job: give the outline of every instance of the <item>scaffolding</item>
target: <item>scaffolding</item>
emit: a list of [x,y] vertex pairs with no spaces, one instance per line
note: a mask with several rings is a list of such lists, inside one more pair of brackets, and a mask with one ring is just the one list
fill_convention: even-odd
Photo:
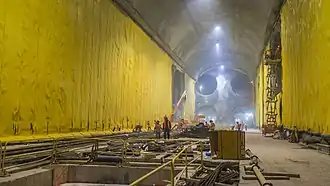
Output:
[[276,119],[278,114],[277,111],[277,104],[278,100],[276,95],[280,92],[281,88],[280,87],[279,80],[280,82],[280,77],[278,77],[279,72],[281,69],[281,61],[280,59],[276,60],[267,59],[265,60],[265,64],[267,67],[267,71],[266,80],[267,84],[266,91],[266,125],[277,126],[277,121]]

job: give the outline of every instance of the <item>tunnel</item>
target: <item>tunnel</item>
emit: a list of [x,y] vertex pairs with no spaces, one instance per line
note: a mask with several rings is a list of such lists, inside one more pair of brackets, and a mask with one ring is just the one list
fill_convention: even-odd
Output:
[[[291,153],[314,166],[327,169],[329,159],[307,151],[303,153],[296,152],[294,146],[261,137],[270,134],[282,138],[322,151],[330,148],[330,112],[328,91],[330,82],[328,64],[329,58],[330,25],[328,20],[330,1],[322,0],[301,1],[297,0],[142,0],[0,0],[0,186],[8,181],[1,178],[15,173],[19,164],[19,170],[30,170],[28,161],[36,168],[54,164],[60,166],[49,171],[38,169],[38,179],[47,178],[52,181],[44,185],[54,185],[53,175],[62,168],[70,170],[63,179],[70,183],[69,177],[76,173],[72,180],[81,180],[86,163],[95,165],[95,179],[86,175],[85,183],[90,182],[130,184],[149,173],[148,167],[140,172],[130,168],[139,165],[134,156],[141,158],[151,167],[166,165],[170,167],[146,181],[145,185],[155,184],[158,178],[172,183],[174,179],[167,179],[175,173],[168,156],[149,154],[147,148],[165,150],[164,144],[170,147],[169,154],[188,152],[188,147],[194,146],[194,153],[200,150],[186,135],[187,144],[174,137],[184,131],[193,133],[200,125],[208,129],[198,142],[210,141],[213,131],[243,130],[243,124],[247,146],[253,147],[269,161],[274,160],[289,169],[283,162],[294,167],[299,161],[288,158]],[[104,172],[96,166],[98,162],[108,161],[117,165],[129,165],[130,169],[121,166],[119,173],[109,168],[113,175],[105,180],[101,176]],[[319,181],[291,182],[295,185],[321,185],[330,181],[313,174],[314,178],[302,172],[310,181],[319,177]],[[154,142],[158,133],[173,139]],[[208,156],[211,147],[199,156]],[[321,176],[327,171],[315,171]],[[71,165],[62,167],[61,161]],[[180,166],[189,167],[180,160]],[[313,141],[314,147],[305,141]],[[173,130],[183,126],[184,130]],[[211,130],[211,120],[215,127]],[[126,150],[130,157],[126,160]],[[72,161],[80,166],[74,167]],[[225,142],[234,142],[226,138]],[[248,173],[252,175],[253,167]],[[205,147],[213,145],[205,143]]]
[[[139,123],[146,128],[148,123],[161,120],[166,116],[176,120],[182,118],[193,122],[201,106],[208,105],[214,107],[219,122],[234,123],[232,110],[237,107],[251,106],[255,100],[256,77],[260,77],[258,69],[264,51],[274,32],[273,27],[278,19],[282,2],[273,0],[266,3],[259,0],[254,0],[248,3],[240,0],[230,1],[211,1],[205,4],[198,0],[189,1],[168,1],[164,2],[127,0],[98,0],[59,2],[52,0],[46,3],[39,1],[27,2],[19,5],[6,0],[2,2],[1,33],[1,121],[0,133],[6,136],[24,136],[31,135],[66,134],[74,132],[86,132],[109,131],[115,129],[130,130]],[[262,7],[259,12],[251,11],[256,6]],[[15,11],[21,11],[14,20]],[[41,11],[38,7],[47,7]],[[148,10],[147,6],[155,7]]]

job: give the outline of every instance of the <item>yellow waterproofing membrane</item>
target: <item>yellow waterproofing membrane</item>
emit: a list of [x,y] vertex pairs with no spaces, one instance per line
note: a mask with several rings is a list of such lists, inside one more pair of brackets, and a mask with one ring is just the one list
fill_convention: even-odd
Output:
[[190,121],[194,120],[195,114],[195,81],[189,77],[189,76],[185,74],[185,88],[187,91],[187,98],[185,102],[184,103],[184,117],[185,119],[189,119]]
[[284,125],[290,128],[296,126],[301,130],[305,130],[309,128],[315,132],[330,133],[330,109],[329,105],[330,101],[330,62],[329,42],[330,34],[330,0],[312,0],[308,1],[294,0],[287,0],[282,12],[282,27],[281,36],[282,40],[283,76],[283,121]]
[[137,123],[141,123],[146,129],[146,121],[153,121],[171,113],[171,90],[172,76],[171,72],[172,60],[141,30],[127,17],[122,14],[109,0],[0,0],[0,137],[8,139],[25,138],[32,136],[42,136],[48,134],[65,134],[70,135],[76,132],[84,132],[90,135],[90,132],[101,131],[110,131],[116,125],[125,130],[132,129]]
[[256,109],[256,125],[260,127],[261,127],[264,122],[264,88],[265,90],[264,81],[264,75],[263,77],[264,71],[264,66],[261,62],[258,68],[255,84],[255,91],[256,97],[255,95]]

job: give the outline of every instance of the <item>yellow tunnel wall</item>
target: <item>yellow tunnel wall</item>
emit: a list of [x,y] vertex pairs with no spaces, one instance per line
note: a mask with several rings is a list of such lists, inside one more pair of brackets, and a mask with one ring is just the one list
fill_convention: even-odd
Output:
[[326,0],[300,1],[302,0],[288,0],[285,5],[282,11],[282,26],[281,35],[282,41],[283,75],[283,121],[284,125],[290,128],[296,126],[301,130],[305,130],[309,128],[315,132],[330,133],[330,109],[329,105],[330,101],[330,67],[329,63],[330,59],[330,23],[329,19],[330,15],[330,1]]
[[184,104],[184,113],[183,115],[184,119],[187,119],[191,121],[194,119],[195,115],[195,81],[187,75],[185,73],[185,88],[187,91],[187,98]]
[[256,109],[256,125],[260,128],[263,123],[264,119],[264,85],[263,81],[264,77],[263,76],[264,68],[263,70],[264,65],[260,64],[258,68],[257,73],[255,84],[255,92],[256,94],[255,99],[256,105],[255,103]]
[[141,122],[144,126],[148,120],[160,119],[163,115],[171,113],[171,75],[172,60],[127,17],[122,14],[109,0],[0,0],[0,136],[19,136],[52,133],[64,133],[82,131],[108,131],[114,127],[120,125],[122,129],[131,129],[136,123]]

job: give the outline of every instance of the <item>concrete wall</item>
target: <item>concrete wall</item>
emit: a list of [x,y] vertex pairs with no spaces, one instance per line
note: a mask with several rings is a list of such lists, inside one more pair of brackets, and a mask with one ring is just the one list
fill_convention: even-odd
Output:
[[[54,182],[55,186],[62,183],[90,183],[113,184],[111,183],[118,184],[129,184],[153,170],[155,168],[133,167],[120,167],[97,165],[70,165],[69,167],[65,166],[55,166],[54,176],[52,177],[57,178]],[[144,181],[141,185],[149,186],[153,184],[162,183],[162,180],[170,180],[170,173],[169,169],[164,169],[154,174]],[[179,171],[175,171],[176,175]]]
[[108,0],[36,0],[32,1],[20,0],[0,0],[0,136],[24,136],[51,133],[68,133],[74,131],[107,131],[115,125],[120,125],[127,130],[140,121],[144,126],[148,120],[160,119],[165,114],[169,115],[171,111],[171,70],[172,60],[141,30],[130,19],[124,15]]
[[[154,169],[150,167],[146,168],[142,167],[116,167],[112,166],[92,165],[54,165],[53,168],[47,169],[35,169],[18,173],[13,174],[8,177],[4,177],[0,178],[0,186],[57,186],[64,183],[81,183],[118,184],[127,184],[131,183],[149,172]],[[154,174],[144,181],[141,185],[149,186],[153,184],[159,184],[163,183],[162,180],[170,180],[170,169],[164,169]],[[175,174],[180,173],[176,169]]]
[[330,23],[329,19],[330,13],[330,1],[326,0],[312,0],[308,1],[294,0],[287,0],[282,12],[282,31],[281,35],[282,39],[283,77],[283,121],[284,125],[291,128],[295,126],[302,130],[306,130],[310,128],[315,132],[330,133],[330,109],[329,105],[330,99],[330,67],[329,63],[330,59],[330,54],[329,50],[330,42]]
[[41,169],[35,169],[18,173],[13,174],[8,177],[1,177],[0,180],[0,186],[52,186],[53,175],[51,169],[43,169],[39,168]]
[[[127,168],[129,167],[124,167],[98,166],[93,165],[91,166],[70,166],[69,173],[69,177],[68,182],[76,182],[95,183],[99,183],[108,184],[112,183],[121,184],[129,184],[153,170],[154,168],[133,167]],[[170,180],[170,172],[167,168],[163,170],[158,172],[151,176],[147,180],[143,181],[141,185],[149,186],[153,184],[162,183],[162,180]]]

